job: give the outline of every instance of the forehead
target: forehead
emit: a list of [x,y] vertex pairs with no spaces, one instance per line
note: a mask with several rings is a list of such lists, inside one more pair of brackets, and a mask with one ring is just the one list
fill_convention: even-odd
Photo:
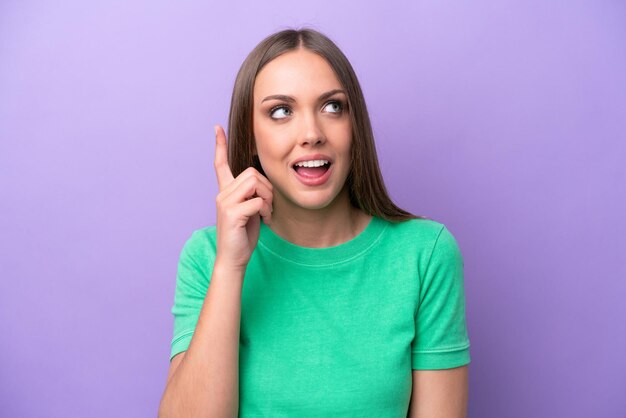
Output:
[[256,77],[253,94],[255,103],[259,103],[265,96],[275,94],[283,94],[301,98],[316,97],[329,90],[341,88],[341,85],[332,68],[324,58],[317,54],[304,49],[297,49],[283,54],[266,64]]

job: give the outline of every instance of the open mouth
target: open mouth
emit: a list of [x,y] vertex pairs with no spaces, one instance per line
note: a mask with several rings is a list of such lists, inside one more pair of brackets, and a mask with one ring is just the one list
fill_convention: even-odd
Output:
[[319,166],[308,166],[294,165],[293,168],[299,175],[305,178],[317,178],[322,176],[329,170],[331,163],[327,162]]

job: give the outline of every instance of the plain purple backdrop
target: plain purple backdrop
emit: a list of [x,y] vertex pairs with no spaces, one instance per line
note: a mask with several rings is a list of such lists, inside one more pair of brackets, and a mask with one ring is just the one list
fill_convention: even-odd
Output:
[[324,0],[304,4],[253,2],[65,2],[2,1],[0,14],[0,417],[155,417],[165,383],[173,328],[172,307],[179,252],[192,231],[215,222],[214,123],[226,124],[232,86],[238,68],[249,51],[265,36],[283,28],[308,26],[326,33],[344,50],[359,76],[371,115],[383,174],[391,195],[400,206],[446,224],[458,240],[464,257],[468,328],[471,344],[469,416],[475,417],[626,417],[626,186],[626,4],[620,1],[435,1],[362,3]]

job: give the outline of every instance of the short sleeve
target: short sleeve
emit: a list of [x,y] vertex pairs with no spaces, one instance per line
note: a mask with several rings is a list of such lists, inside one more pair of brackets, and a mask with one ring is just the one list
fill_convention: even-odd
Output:
[[421,278],[418,303],[415,319],[415,339],[412,345],[412,369],[425,370],[446,369],[465,365],[470,362],[469,341],[466,327],[464,285],[464,262],[456,240],[446,227],[442,226],[435,241],[425,270]]
[[171,309],[174,318],[173,337],[171,344],[170,361],[177,354],[188,349],[199,318],[200,313],[208,288],[215,258],[215,247],[207,237],[206,231],[198,230],[193,233],[183,246],[179,258],[174,299],[174,303]]

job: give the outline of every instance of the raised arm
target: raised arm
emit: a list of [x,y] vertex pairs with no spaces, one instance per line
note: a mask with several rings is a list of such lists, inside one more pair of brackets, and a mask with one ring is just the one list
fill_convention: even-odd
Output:
[[272,187],[268,180],[252,167],[234,178],[228,166],[225,133],[221,127],[216,127],[216,143],[215,166],[220,191],[216,199],[217,207],[217,251],[209,286],[200,312],[195,330],[187,351],[176,356],[171,363],[165,390],[159,406],[158,418],[183,417],[237,417],[239,402],[239,348],[242,288],[246,267],[258,240],[261,215],[269,224],[272,210]]

